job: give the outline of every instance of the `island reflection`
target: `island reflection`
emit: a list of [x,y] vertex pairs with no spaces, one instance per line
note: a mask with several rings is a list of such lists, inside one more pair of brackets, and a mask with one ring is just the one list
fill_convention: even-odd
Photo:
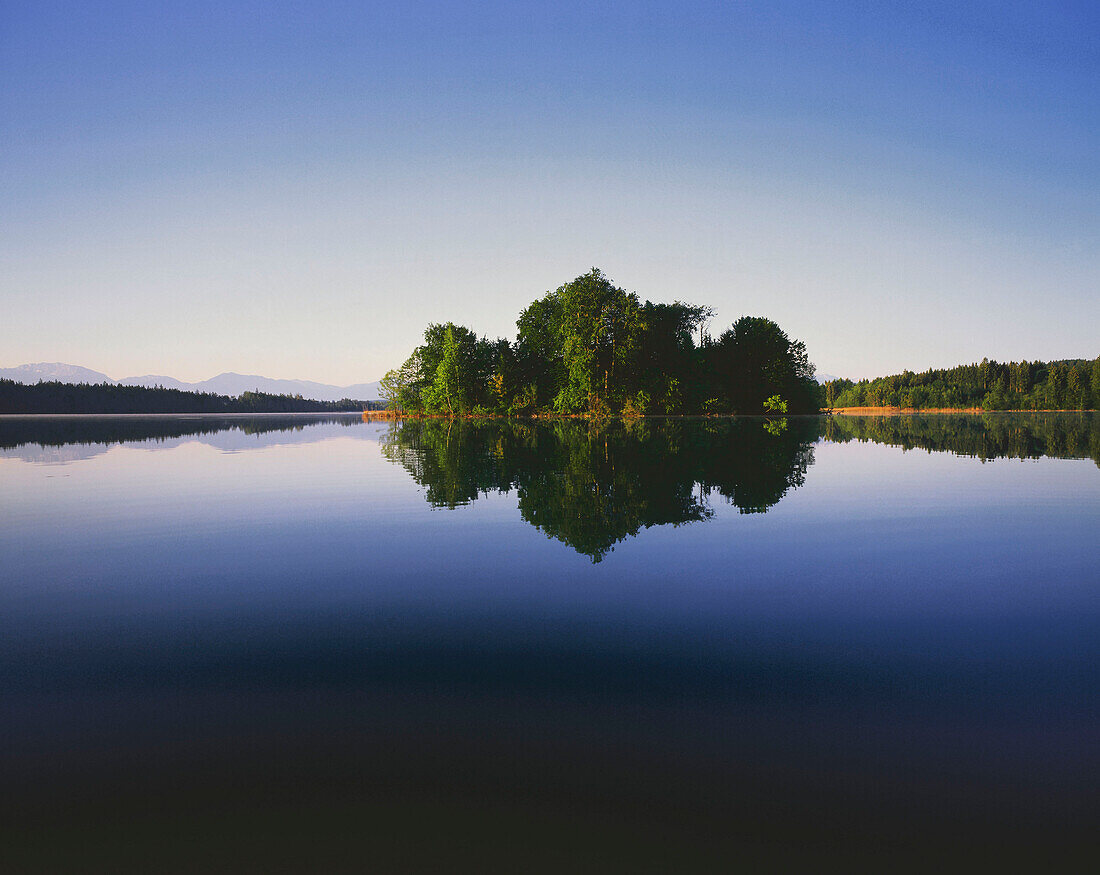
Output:
[[[380,440],[383,456],[410,472],[433,507],[456,508],[489,493],[517,492],[520,515],[527,522],[598,563],[623,540],[653,526],[678,525],[711,519],[716,496],[745,513],[763,513],[805,482],[817,442],[867,442],[982,459],[1090,458],[1100,467],[1100,418],[1094,413],[1063,412],[870,416],[615,419],[597,420],[404,419],[391,422],[386,432],[361,435]],[[117,445],[169,450],[188,440],[200,440],[224,452],[245,452],[283,444],[311,443],[343,435],[358,436],[359,417],[315,415],[110,417],[0,417],[0,456],[38,464],[67,464],[101,455]]]
[[791,490],[803,485],[814,458],[814,443],[861,441],[981,458],[1092,458],[1100,465],[1100,420],[1091,414],[1025,414],[756,418],[522,421],[411,419],[395,422],[381,442],[384,456],[405,468],[425,490],[427,501],[434,507],[454,509],[483,495],[516,491],[520,515],[528,523],[598,563],[621,541],[651,526],[678,525],[711,519],[715,494],[745,513],[765,513]]
[[708,519],[714,514],[709,502],[716,493],[744,513],[763,513],[790,490],[802,485],[813,458],[813,444],[818,436],[818,422],[814,418],[773,420],[751,419],[598,421],[564,420],[542,423],[536,421],[406,420],[395,423],[383,440],[382,451],[388,459],[403,466],[426,491],[426,499],[435,507],[455,508],[488,493],[516,491],[522,519],[598,563],[619,542],[651,526],[684,524]]

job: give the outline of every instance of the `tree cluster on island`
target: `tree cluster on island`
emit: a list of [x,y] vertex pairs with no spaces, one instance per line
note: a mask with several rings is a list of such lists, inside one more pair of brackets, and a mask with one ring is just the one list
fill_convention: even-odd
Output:
[[400,367],[388,372],[381,382],[381,393],[394,410],[441,415],[590,415],[817,413],[818,389],[804,344],[789,338],[772,320],[744,316],[715,339],[704,328],[713,311],[708,307],[680,302],[654,304],[616,286],[596,268],[530,304],[518,317],[516,342],[484,339],[468,328],[450,323],[429,325],[423,341]]
[[301,413],[353,411],[381,408],[381,403],[347,399],[333,402],[308,399],[298,395],[277,395],[259,392],[245,392],[236,397],[207,393],[191,392],[160,387],[151,388],[110,383],[88,384],[63,383],[54,381],[25,384],[0,378],[0,414],[127,414],[198,413],[209,414],[232,413]]
[[1094,360],[1028,361],[1004,363],[986,359],[979,363],[947,369],[928,370],[921,373],[905,371],[901,374],[856,382],[844,379],[829,380],[822,387],[822,405],[829,408],[864,407],[894,407],[918,409],[955,409],[978,408],[985,410],[1090,410],[1100,407],[1100,357]]

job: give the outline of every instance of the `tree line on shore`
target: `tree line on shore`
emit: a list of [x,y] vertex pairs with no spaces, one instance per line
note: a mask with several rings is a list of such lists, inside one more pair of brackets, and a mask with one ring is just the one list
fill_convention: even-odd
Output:
[[595,268],[533,302],[518,317],[516,343],[479,337],[472,329],[451,323],[428,325],[423,341],[400,367],[388,372],[381,381],[382,393],[394,410],[442,415],[527,415],[545,413],[594,416],[660,414],[758,414],[768,412],[817,413],[818,390],[804,344],[789,338],[772,320],[744,316],[715,339],[704,328],[713,311],[708,307],[680,302],[666,304],[640,301],[637,295],[617,287]]
[[921,373],[906,371],[900,374],[856,382],[845,379],[830,380],[822,386],[822,405],[829,408],[860,407],[895,407],[919,409],[954,408],[980,408],[986,410],[1092,410],[1100,406],[1100,356],[1095,360],[1026,361],[1003,363],[987,359],[979,363],[947,369],[930,369]]
[[345,399],[333,402],[308,399],[301,396],[279,395],[260,392],[245,392],[236,397],[158,387],[129,386],[109,383],[91,384],[73,384],[54,381],[25,384],[0,378],[0,414],[49,414],[54,413],[77,414],[116,413],[152,414],[169,413],[298,413],[356,411],[382,407],[380,403]]

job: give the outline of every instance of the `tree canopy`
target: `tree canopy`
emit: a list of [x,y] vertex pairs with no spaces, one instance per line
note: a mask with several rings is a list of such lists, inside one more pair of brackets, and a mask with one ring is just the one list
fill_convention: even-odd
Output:
[[715,341],[703,331],[714,312],[709,307],[681,302],[655,304],[617,286],[596,267],[529,304],[518,316],[516,342],[480,338],[468,328],[450,323],[429,325],[420,344],[402,365],[386,374],[380,385],[391,406],[406,412],[449,415],[542,413],[604,415],[731,413],[765,414],[765,401],[777,397],[790,413],[813,413],[818,411],[818,392],[804,344],[792,340],[773,322],[763,317],[742,317]]

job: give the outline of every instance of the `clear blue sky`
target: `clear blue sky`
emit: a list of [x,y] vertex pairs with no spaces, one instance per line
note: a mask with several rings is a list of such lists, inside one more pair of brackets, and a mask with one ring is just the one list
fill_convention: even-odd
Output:
[[806,345],[820,371],[856,377],[994,358],[1094,357],[1100,353],[1100,3],[561,2],[551,3],[22,3],[0,0],[0,366],[60,360],[123,376],[159,372],[192,381],[230,370],[345,384],[377,378],[404,359],[429,321],[457,321],[489,336],[512,336],[519,309],[594,265],[644,299],[701,302],[718,309],[714,333],[743,314],[769,316]]

